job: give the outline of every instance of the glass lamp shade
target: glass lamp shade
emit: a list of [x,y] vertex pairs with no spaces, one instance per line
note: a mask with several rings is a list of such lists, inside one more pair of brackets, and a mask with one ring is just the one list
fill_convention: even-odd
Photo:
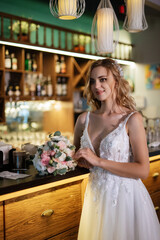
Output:
[[127,12],[126,17],[124,21],[123,28],[129,32],[133,32],[134,33],[146,30],[148,28],[148,24],[147,24],[144,12],[144,8],[145,0],[125,0],[126,4]]
[[[118,42],[119,34],[119,26],[118,21],[112,6],[109,0],[101,0],[98,7],[93,20],[92,25],[91,33],[92,43],[96,50],[98,54],[105,54],[114,52],[115,49]],[[114,29],[115,31],[115,39],[113,42],[114,34]]]
[[50,10],[53,16],[63,20],[70,20],[78,18],[84,13],[85,7],[85,0],[50,0],[49,6],[50,8]]

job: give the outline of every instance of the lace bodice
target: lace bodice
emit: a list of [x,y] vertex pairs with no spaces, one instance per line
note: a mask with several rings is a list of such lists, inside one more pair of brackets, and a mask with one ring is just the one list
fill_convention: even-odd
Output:
[[[108,134],[101,140],[100,145],[100,156],[101,158],[105,158],[109,160],[112,160],[120,162],[128,162],[130,159],[131,153],[130,149],[129,138],[127,134],[125,126],[126,126],[126,123],[129,118],[134,112],[131,112],[125,119],[125,120],[120,123],[117,128],[116,128]],[[83,134],[81,138],[81,148],[89,148],[94,152],[95,152],[90,139],[88,132],[88,127],[90,112],[88,112],[87,115],[86,119],[85,128]]]
[[[133,158],[132,157],[131,146],[130,148],[129,138],[125,127],[127,122],[129,118],[134,112],[132,112],[119,124],[117,128],[116,128],[101,140],[99,149],[100,157],[104,159],[110,160],[118,162],[131,162]],[[134,179],[121,177],[113,174],[109,172],[108,171],[98,167],[94,167],[90,169],[90,180],[92,187],[92,188],[95,192],[95,196],[99,196],[98,195],[99,190],[104,183],[105,188],[104,191],[108,189],[110,189],[112,193],[113,199],[113,203],[116,204],[116,201],[120,185],[124,185],[125,187],[127,192],[129,192],[130,187],[129,186],[130,181]],[[90,139],[88,132],[88,127],[90,112],[87,113],[87,114],[84,132],[81,138],[81,148],[89,148],[94,152],[95,152]]]

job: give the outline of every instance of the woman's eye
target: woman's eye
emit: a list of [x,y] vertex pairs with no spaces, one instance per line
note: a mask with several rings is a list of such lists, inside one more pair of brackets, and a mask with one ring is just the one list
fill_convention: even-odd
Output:
[[101,77],[100,82],[104,82],[108,79],[106,78],[102,78]]

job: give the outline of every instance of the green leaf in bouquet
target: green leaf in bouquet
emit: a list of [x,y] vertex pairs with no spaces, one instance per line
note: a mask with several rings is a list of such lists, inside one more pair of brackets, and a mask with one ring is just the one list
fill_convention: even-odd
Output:
[[57,175],[57,171],[56,169],[53,173],[54,177],[55,176]]
[[65,160],[66,161],[71,161],[72,159],[72,157],[68,156],[67,156]]
[[50,148],[51,148],[53,144],[52,141],[48,141],[47,143]]
[[54,157],[57,158],[58,158],[63,154],[61,152],[57,152]]
[[60,131],[56,131],[54,134],[54,136],[61,136],[61,132]]
[[68,169],[65,168],[57,170],[57,174],[63,175],[64,174],[68,171],[66,170]]
[[51,134],[53,133],[49,134],[49,138],[51,138],[53,134]]
[[48,172],[46,171],[40,171],[38,172],[40,176],[43,176],[48,175]]
[[56,167],[58,163],[53,161],[52,166],[55,167]]
[[68,148],[72,150],[74,150],[76,147],[74,145],[70,145]]
[[38,154],[41,155],[43,151],[41,148],[38,148]]
[[47,145],[45,145],[43,149],[46,151],[50,150],[50,147]]
[[[60,147],[55,144],[54,143],[54,148],[55,148],[59,149]],[[57,140],[57,142],[58,142],[58,141]]]

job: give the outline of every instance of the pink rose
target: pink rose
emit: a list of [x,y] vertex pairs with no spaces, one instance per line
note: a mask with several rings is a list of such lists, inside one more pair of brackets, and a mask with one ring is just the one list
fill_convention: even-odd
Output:
[[55,171],[55,167],[48,167],[47,170],[49,173],[53,173]]
[[49,153],[46,151],[45,151],[41,154],[41,158],[43,158],[48,157]]
[[54,156],[56,152],[53,150],[51,150],[50,153],[51,156]]
[[[50,157],[46,155],[44,155],[41,160],[42,165],[44,166],[48,165],[49,161],[50,161]],[[42,156],[42,155],[41,154],[41,156]]]
[[67,165],[67,162],[65,161],[60,162],[64,165]]
[[57,145],[58,146],[60,147],[60,150],[62,150],[66,148],[66,143],[65,142],[61,140],[61,141],[58,142]]
[[41,154],[41,162],[43,166],[49,165],[48,164],[50,160],[50,156],[49,158],[48,153],[49,152],[45,151]]
[[56,158],[54,158],[54,162],[58,162],[57,163],[60,161]]

